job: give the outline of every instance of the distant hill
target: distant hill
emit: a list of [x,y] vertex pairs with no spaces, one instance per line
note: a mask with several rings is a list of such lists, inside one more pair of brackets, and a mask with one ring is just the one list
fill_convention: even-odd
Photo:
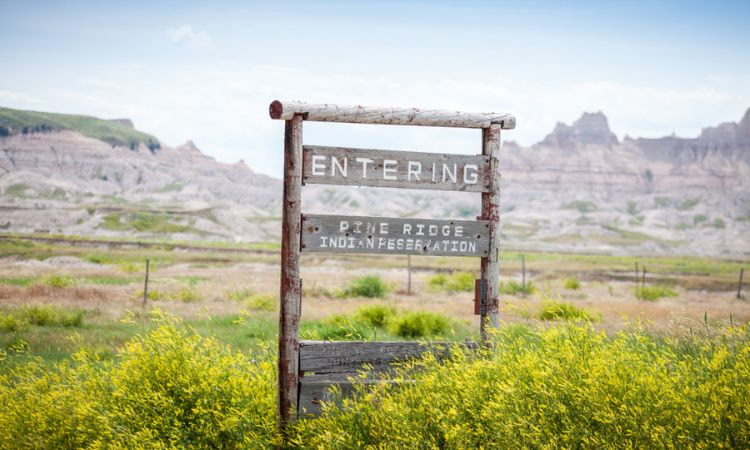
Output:
[[[672,136],[656,139],[633,138],[617,139],[603,113],[586,113],[570,125],[560,123],[540,142],[527,148],[505,140],[501,152],[501,232],[503,248],[555,251],[605,252],[619,254],[696,254],[742,258],[750,258],[750,110],[738,121],[705,128],[699,136],[691,138]],[[173,148],[160,143],[155,137],[136,130],[128,119],[105,120],[92,117],[0,109],[0,230],[85,235],[245,241],[274,241],[280,237],[281,180],[254,173],[244,162],[225,164],[203,154],[191,141]],[[310,185],[303,187],[303,213],[314,213],[409,217],[472,219],[479,214],[479,194],[395,189]]]
[[132,150],[141,145],[145,145],[152,153],[160,148],[160,143],[154,136],[135,130],[131,122],[127,119],[105,120],[89,116],[18,110],[0,107],[0,137],[6,137],[21,134],[39,133],[66,130],[75,131],[85,136],[100,140],[114,146],[128,147]]

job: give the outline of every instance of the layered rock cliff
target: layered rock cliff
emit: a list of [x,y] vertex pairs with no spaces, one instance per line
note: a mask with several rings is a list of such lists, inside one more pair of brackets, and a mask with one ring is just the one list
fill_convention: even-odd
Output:
[[[613,253],[672,254],[687,253],[739,257],[750,257],[750,123],[750,109],[739,122],[705,128],[697,138],[617,138],[603,113],[586,113],[570,125],[560,123],[538,144],[523,148],[509,140],[503,144],[501,161],[502,175],[501,226],[504,244],[509,247],[548,250],[603,251]],[[14,121],[0,139],[0,229],[22,232],[38,231],[87,235],[254,241],[278,240],[282,181],[253,172],[245,163],[223,164],[203,154],[191,141],[175,148],[156,142],[154,137],[136,131],[129,119],[110,120],[106,137],[71,129],[62,115],[47,115],[43,126],[25,128]],[[304,212],[446,218],[473,218],[479,214],[479,194],[309,185],[303,189]]]

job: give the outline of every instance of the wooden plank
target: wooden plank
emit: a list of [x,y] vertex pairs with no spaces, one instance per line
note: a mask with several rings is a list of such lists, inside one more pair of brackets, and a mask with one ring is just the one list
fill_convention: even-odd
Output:
[[490,187],[489,172],[489,157],[478,155],[462,155],[348,148],[342,147],[304,146],[303,157],[303,183],[425,189],[473,192],[488,192]]
[[283,190],[281,257],[280,302],[278,351],[278,382],[277,413],[282,434],[286,429],[287,423],[297,417],[295,410],[298,404],[299,350],[299,331],[301,296],[301,285],[299,269],[301,197],[302,149],[302,117],[295,116],[285,123],[284,163],[285,171]]
[[433,110],[424,110],[413,108],[350,106],[329,104],[312,104],[296,101],[284,101],[274,100],[269,107],[269,114],[272,119],[288,120],[296,114],[302,114],[305,120],[325,122],[336,122],[370,124],[403,125],[445,127],[474,128],[486,128],[495,123],[504,129],[515,129],[516,119],[511,114],[503,113],[467,113],[455,111]]
[[369,342],[347,341],[300,341],[300,363],[299,367],[301,372],[313,372],[317,374],[346,373],[356,374],[367,363],[375,372],[388,369],[392,363],[413,358],[418,358],[427,351],[443,351],[449,348],[451,344],[441,343],[432,343],[428,344],[410,341],[402,342]]
[[[322,402],[335,402],[339,405],[341,399],[352,395],[357,384],[361,384],[370,385],[386,383],[396,383],[391,380],[364,380],[353,383],[349,381],[336,380],[334,381],[310,381],[303,379],[300,384],[300,389],[298,410],[300,415],[319,415],[321,411]],[[339,395],[333,395],[332,390],[333,386],[338,386],[338,391]]]
[[498,314],[499,310],[499,275],[500,271],[499,256],[500,237],[499,222],[500,180],[500,168],[499,164],[500,150],[500,126],[493,125],[482,130],[482,153],[490,158],[490,191],[482,194],[482,219],[488,220],[488,237],[489,243],[487,255],[481,259],[481,279],[486,281],[486,291],[485,304],[480,306],[481,311],[480,322],[480,333],[482,341],[488,344],[490,337],[489,327],[499,328]]
[[302,215],[302,252],[406,254],[486,257],[489,253],[489,223],[485,221],[440,220],[422,219],[388,218],[359,216]]

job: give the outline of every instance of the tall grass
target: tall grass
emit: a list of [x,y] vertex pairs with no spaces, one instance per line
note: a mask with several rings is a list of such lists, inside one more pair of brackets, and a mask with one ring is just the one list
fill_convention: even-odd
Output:
[[[568,325],[547,328],[504,327],[493,338],[493,345],[474,354],[456,350],[452,357],[440,363],[430,356],[399,369],[398,375],[410,383],[357,388],[354,398],[344,400],[340,409],[325,403],[322,417],[299,420],[289,431],[290,445],[308,448],[614,448],[747,448],[750,444],[750,328],[744,326],[715,331],[713,338],[689,337],[679,340],[660,339],[635,329],[609,337],[588,325]],[[0,356],[0,448],[79,448],[83,447],[174,448],[268,448],[281,443],[275,428],[275,365],[268,347],[249,355],[234,351],[171,320],[160,318],[161,324],[156,330],[127,342],[114,360],[102,360],[82,350],[72,360],[46,367],[34,360],[22,365],[4,364],[13,355]]]

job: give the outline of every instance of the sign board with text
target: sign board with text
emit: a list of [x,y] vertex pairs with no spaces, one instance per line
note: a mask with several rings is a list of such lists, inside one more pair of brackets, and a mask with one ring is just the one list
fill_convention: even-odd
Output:
[[489,249],[489,222],[480,220],[476,221],[415,219],[351,216],[310,215],[302,214],[302,228],[301,251],[307,252],[402,254],[445,256],[467,256],[482,257],[487,256]]

